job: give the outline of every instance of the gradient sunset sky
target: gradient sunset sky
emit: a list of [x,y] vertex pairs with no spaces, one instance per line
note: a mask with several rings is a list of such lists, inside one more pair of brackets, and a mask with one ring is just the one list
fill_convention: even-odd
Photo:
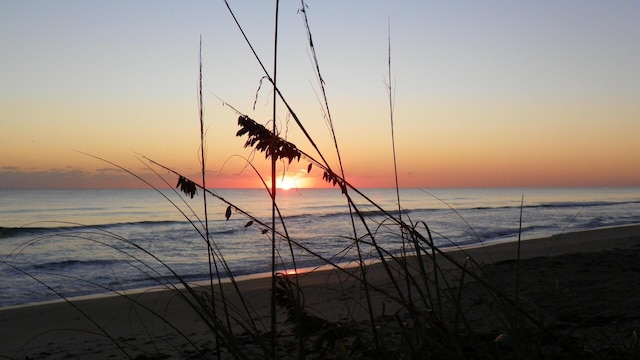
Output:
[[[309,0],[307,12],[347,178],[360,187],[383,187],[394,185],[387,87],[388,38],[390,26],[392,75],[395,100],[395,132],[400,186],[411,187],[640,186],[640,1],[315,1]],[[0,188],[105,188],[143,186],[137,179],[76,150],[99,156],[145,176],[149,172],[136,157],[137,152],[197,179],[199,144],[197,92],[199,37],[203,39],[204,108],[207,131],[208,184],[214,188],[259,186],[259,180],[245,162],[250,157],[265,177],[269,176],[264,156],[243,148],[244,138],[235,138],[237,114],[216,96],[265,125],[271,118],[271,90],[266,81],[258,92],[263,74],[222,1],[0,1]],[[335,165],[335,153],[321,109],[318,83],[314,74],[299,2],[282,0],[280,6],[278,85],[328,159]],[[229,1],[240,22],[270,72],[273,64],[274,1]],[[281,105],[276,121],[282,134],[306,152],[314,153]],[[322,174],[318,171],[306,174],[308,162],[304,160],[285,169],[299,186],[322,186]]]

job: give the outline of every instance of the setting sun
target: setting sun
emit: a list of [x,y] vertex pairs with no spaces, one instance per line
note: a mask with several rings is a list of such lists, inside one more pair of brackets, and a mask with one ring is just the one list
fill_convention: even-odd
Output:
[[284,190],[289,190],[293,188],[301,187],[294,178],[287,176],[283,177],[281,177],[276,180],[276,185],[279,189]]
[[[301,169],[297,172],[292,172],[286,171],[284,174],[280,173],[276,178],[276,188],[283,190],[287,190],[299,188],[304,188],[313,187],[314,182],[311,177],[308,177],[306,169]],[[270,184],[270,179],[268,179],[267,183]]]

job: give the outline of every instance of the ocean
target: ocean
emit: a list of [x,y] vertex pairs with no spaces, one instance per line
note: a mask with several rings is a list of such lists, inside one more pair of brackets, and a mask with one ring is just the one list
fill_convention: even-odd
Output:
[[[201,191],[192,199],[170,190],[6,190],[0,190],[0,307],[47,301],[67,297],[99,294],[128,289],[140,289],[176,283],[175,274],[188,281],[202,281],[209,278],[208,252],[203,238],[204,224],[203,196]],[[402,218],[422,229],[428,225],[436,244],[442,248],[471,246],[517,240],[522,210],[521,238],[531,239],[569,232],[640,223],[640,188],[516,188],[510,189],[400,189]],[[338,189],[293,189],[278,192],[277,201],[287,233],[298,244],[291,250],[285,241],[276,241],[280,270],[292,268],[292,251],[298,267],[317,267],[327,259],[335,263],[353,263],[356,257],[353,225],[345,199]],[[215,194],[235,205],[227,221],[227,204],[207,195],[208,225],[211,240],[220,256],[216,262],[222,277],[226,277],[221,260],[235,276],[263,274],[271,270],[271,235],[259,223],[271,224],[270,198],[264,190],[253,189],[215,190]],[[403,251],[398,228],[387,220],[383,212],[354,195],[354,199],[377,243],[393,254]],[[391,214],[399,216],[395,189],[363,189],[366,195]],[[360,220],[356,219],[355,227],[365,256],[372,257],[374,253]],[[235,209],[241,209],[256,218],[254,222]],[[282,223],[277,221],[277,230],[284,231]]]

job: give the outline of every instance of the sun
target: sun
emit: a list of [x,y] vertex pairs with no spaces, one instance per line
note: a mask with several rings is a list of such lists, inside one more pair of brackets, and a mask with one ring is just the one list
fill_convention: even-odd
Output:
[[[278,175],[276,179],[276,187],[281,190],[288,191],[286,190],[306,188],[312,187],[313,182],[307,175],[307,169],[301,169],[296,172],[291,172],[287,171]],[[271,179],[267,178],[269,184]]]
[[282,190],[289,190],[297,187],[296,181],[294,178],[287,176],[283,177],[285,178],[280,177],[277,181],[277,187]]

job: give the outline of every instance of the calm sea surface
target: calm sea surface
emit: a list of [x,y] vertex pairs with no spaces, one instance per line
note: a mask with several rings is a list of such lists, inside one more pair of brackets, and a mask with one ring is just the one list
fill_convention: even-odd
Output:
[[[170,190],[147,190],[0,190],[0,306],[5,306],[58,299],[57,293],[72,296],[103,293],[113,290],[150,287],[175,281],[167,267],[189,281],[206,280],[209,272],[206,244],[202,237],[204,216],[201,192],[192,199],[179,196]],[[527,239],[574,231],[640,223],[640,188],[574,188],[568,189],[402,189],[400,194],[404,221],[427,223],[440,247],[466,246],[517,239],[522,199],[524,195],[522,238]],[[312,253],[334,262],[350,262],[356,258],[353,229],[345,199],[337,189],[302,189],[278,192],[278,204],[289,236],[302,246],[293,248],[298,267],[318,266],[324,262]],[[225,217],[227,204],[208,196],[209,232],[217,250],[235,276],[270,272],[271,240],[258,220],[249,225],[249,219],[234,209],[228,221]],[[263,190],[219,190],[217,194],[261,221],[270,224],[271,205],[268,195]],[[386,220],[382,212],[356,196],[356,201],[377,241],[392,253],[400,252],[399,229]],[[397,216],[398,212],[395,189],[364,189],[364,193],[384,209]],[[282,268],[291,266],[291,253],[287,244],[279,240],[277,244]],[[358,222],[356,226],[359,237],[364,235],[364,226]],[[363,246],[365,253],[372,253],[372,248]],[[279,222],[277,228],[284,231]]]

